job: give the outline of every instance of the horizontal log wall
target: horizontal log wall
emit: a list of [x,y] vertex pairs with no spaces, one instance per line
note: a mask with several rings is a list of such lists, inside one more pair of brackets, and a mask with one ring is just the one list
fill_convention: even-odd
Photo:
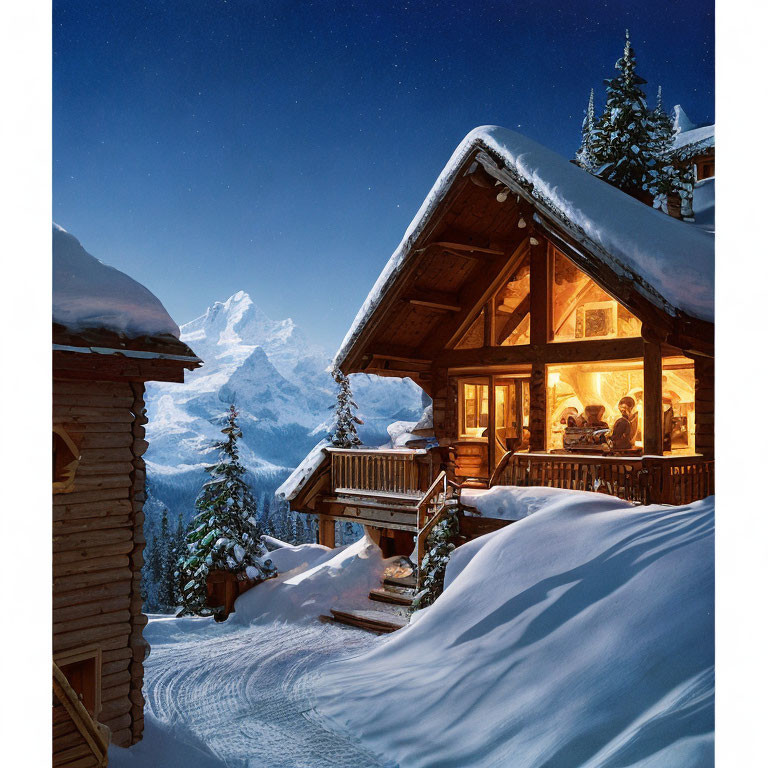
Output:
[[53,423],[63,426],[79,449],[81,458],[71,491],[53,494],[53,655],[89,646],[100,646],[102,653],[101,680],[101,709],[96,718],[111,729],[113,743],[126,747],[140,739],[143,731],[143,663],[148,647],[141,634],[147,620],[141,611],[140,589],[144,542],[143,534],[145,487],[145,467],[142,455],[147,447],[143,426],[146,422],[143,383],[53,379]]

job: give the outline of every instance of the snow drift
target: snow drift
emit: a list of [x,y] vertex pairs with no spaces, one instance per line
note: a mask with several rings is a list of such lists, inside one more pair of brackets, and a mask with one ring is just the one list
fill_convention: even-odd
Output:
[[[351,729],[368,746],[398,761],[402,768],[542,767],[703,766],[713,765],[713,703],[714,498],[683,507],[628,508],[610,496],[549,492],[550,500],[529,517],[459,548],[449,563],[444,594],[405,628],[364,654],[325,667],[316,686],[317,707],[340,727]],[[510,489],[509,495],[526,495],[530,489]]]
[[397,559],[387,560],[382,557],[381,550],[366,535],[356,542],[347,546],[332,549],[316,544],[289,546],[271,551],[268,556],[279,571],[278,577],[261,583],[241,596],[235,603],[235,613],[229,621],[240,624],[255,622],[292,622],[315,621],[322,614],[327,614],[332,606],[339,604],[347,608],[368,608],[368,593],[372,589],[380,586],[383,572],[389,563]]

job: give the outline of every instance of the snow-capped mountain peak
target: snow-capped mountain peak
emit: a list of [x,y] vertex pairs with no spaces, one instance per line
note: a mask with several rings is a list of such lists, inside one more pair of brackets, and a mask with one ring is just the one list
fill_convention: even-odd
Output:
[[[219,418],[231,402],[239,409],[243,441],[241,456],[263,487],[275,488],[326,432],[336,389],[329,372],[330,356],[322,348],[310,342],[292,319],[272,320],[241,290],[224,300],[213,302],[202,315],[181,326],[181,338],[204,360],[203,366],[187,375],[184,384],[149,382],[147,386],[149,478],[154,487],[153,493],[170,507],[177,507],[176,496],[190,494],[185,502],[190,508],[203,477],[202,471],[208,446],[220,436]],[[387,426],[395,420],[416,421],[423,410],[421,391],[412,381],[353,374],[350,381],[364,421],[360,436],[369,446],[388,442]]]

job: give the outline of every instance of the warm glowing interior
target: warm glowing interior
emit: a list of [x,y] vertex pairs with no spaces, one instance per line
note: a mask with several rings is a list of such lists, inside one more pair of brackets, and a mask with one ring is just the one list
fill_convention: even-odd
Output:
[[616,301],[561,253],[555,250],[552,278],[551,338],[555,341],[567,341],[640,336],[641,327],[640,320]]
[[[643,401],[643,361],[617,361],[547,366],[547,450],[560,451],[621,454],[642,451]],[[630,397],[632,402],[628,413],[629,433],[616,448],[610,441],[619,420],[625,418],[620,411],[620,400]]]
[[461,436],[468,437],[479,437],[483,436],[488,426],[488,385],[471,381],[462,381],[461,386],[460,402],[462,406],[460,417],[461,425]]
[[528,255],[496,294],[493,301],[494,311],[494,326],[495,344],[501,346],[510,346],[530,343],[530,263]]
[[493,390],[494,394],[494,405],[493,414],[490,413],[488,396],[489,390],[488,378],[468,379],[460,381],[460,437],[488,439],[489,431],[494,437],[495,452],[498,460],[507,450],[527,450],[530,403],[530,389],[528,376],[514,375],[494,376]]
[[483,309],[472,323],[456,345],[456,349],[472,349],[482,347],[484,342],[484,333],[485,311]]
[[[643,368],[641,360],[547,366],[547,446],[549,451],[561,451],[629,455],[643,451]],[[693,454],[695,449],[695,380],[692,360],[682,357],[670,357],[663,360],[662,383],[662,407],[663,449],[666,454]],[[629,397],[624,414],[621,409],[621,400]],[[626,425],[618,425],[623,418],[629,422],[629,436]]]
[[671,357],[663,359],[662,384],[664,451],[676,454],[691,454],[695,452],[695,380],[693,362],[686,357]]

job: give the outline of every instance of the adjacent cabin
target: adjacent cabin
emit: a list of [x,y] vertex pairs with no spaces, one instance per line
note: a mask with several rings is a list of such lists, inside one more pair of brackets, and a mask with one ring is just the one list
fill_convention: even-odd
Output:
[[337,353],[335,362],[343,371],[412,378],[432,399],[433,448],[359,449],[317,448],[280,490],[296,510],[318,514],[321,542],[332,546],[335,522],[353,520],[367,526],[388,554],[409,554],[434,512],[457,485],[480,487],[491,484],[541,485],[611,493],[638,503],[685,503],[714,492],[714,236],[642,204],[518,133],[492,126],[473,130],[454,152],[374,286]]
[[99,262],[85,251],[74,236],[53,225],[53,426],[52,431],[53,561],[53,766],[105,766],[108,741],[126,747],[141,739],[143,728],[143,662],[149,649],[141,634],[148,619],[142,614],[141,577],[144,543],[145,466],[142,457],[146,449],[144,388],[147,381],[184,382],[184,371],[198,367],[202,362],[178,337],[179,331],[157,298],[127,275]]

